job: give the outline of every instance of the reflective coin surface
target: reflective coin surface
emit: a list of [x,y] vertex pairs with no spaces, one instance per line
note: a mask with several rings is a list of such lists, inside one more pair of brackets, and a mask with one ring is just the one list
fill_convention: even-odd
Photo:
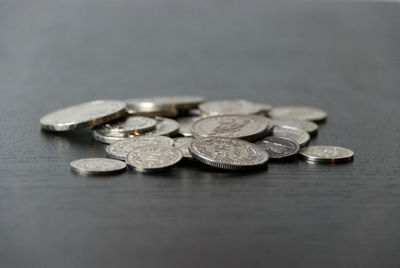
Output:
[[268,154],[270,158],[270,159],[279,160],[292,157],[298,153],[300,149],[300,147],[297,143],[287,139],[270,136],[266,137],[255,143],[257,145],[264,149]]
[[192,156],[190,152],[189,151],[189,147],[190,143],[195,139],[191,137],[177,137],[179,138],[174,138],[174,146],[180,150],[181,150],[182,153],[184,158],[192,159]]
[[155,129],[157,121],[151,118],[142,116],[130,116],[119,120],[110,122],[103,125],[97,127],[100,131],[106,135],[110,135],[114,134],[115,136],[119,136],[123,137],[129,134],[136,135],[143,132],[149,131]]
[[154,97],[138,98],[133,99],[129,99],[126,101],[128,108],[132,108],[134,110],[138,108],[154,105],[152,106],[169,106],[178,109],[189,109],[196,108],[200,103],[204,102],[205,98],[198,96],[158,96]]
[[177,134],[179,130],[179,123],[172,119],[159,117],[156,117],[157,122],[156,127],[154,130],[144,133],[144,135],[163,136],[171,136]]
[[125,107],[126,107],[125,103],[120,101],[106,100],[99,100],[68,107],[48,114],[40,118],[41,129],[53,131],[64,131],[91,126],[99,125],[121,117],[126,113]]
[[115,142],[120,141],[128,137],[129,137],[129,135],[121,134],[117,133],[117,134],[112,133],[104,132],[102,128],[93,128],[91,133],[92,133],[93,138],[97,141],[101,142],[102,143],[111,144]]
[[271,122],[273,125],[284,126],[290,126],[298,128],[303,130],[307,132],[311,135],[316,135],[318,131],[318,125],[315,123],[311,121],[302,120],[296,119],[282,119],[280,120],[271,120]]
[[269,114],[272,119],[280,119],[284,118],[295,119],[305,120],[319,122],[324,121],[327,117],[327,113],[323,110],[311,107],[303,106],[282,106],[280,107],[274,107],[270,113],[271,114]]
[[128,166],[138,171],[145,172],[152,172],[161,170],[171,166],[179,162],[182,158],[182,152],[178,149],[174,147],[162,145],[149,145],[135,148],[127,155],[125,160]]
[[197,116],[184,116],[186,117],[181,117],[177,119],[178,122],[180,126],[179,131],[180,134],[184,136],[192,136],[191,128],[194,122],[195,122],[202,118],[203,117]]
[[86,159],[81,159],[73,161],[70,164],[72,171],[82,175],[106,175],[111,174],[122,171],[126,168],[126,163],[117,160],[106,158],[84,158]]
[[354,152],[348,149],[342,147],[334,146],[308,146],[310,147],[305,147],[300,150],[300,154],[305,160],[313,162],[334,163],[339,162],[343,162],[352,161],[354,158]]
[[106,147],[106,151],[108,156],[115,159],[124,160],[129,152],[138,147],[150,145],[158,145],[173,146],[174,140],[168,137],[164,136],[136,136],[134,137],[126,138],[120,141],[114,143]]
[[199,105],[199,109],[205,114],[210,115],[251,115],[259,113],[261,111],[261,107],[254,103],[244,100],[221,100],[219,101],[210,101],[203,103]]
[[310,135],[305,131],[298,128],[287,126],[275,126],[272,131],[272,134],[274,137],[285,138],[295,142],[301,146],[301,147],[305,146],[309,143],[310,139]]
[[178,113],[177,109],[167,105],[157,105],[149,103],[141,107],[137,107],[136,109],[131,108],[133,107],[128,107],[127,110],[128,114],[133,115],[138,115],[152,117],[158,117],[156,116],[163,117],[175,117],[179,114]]
[[221,138],[212,137],[208,138],[201,138],[193,140],[189,146],[189,150],[193,157],[201,162],[211,166],[223,169],[240,170],[263,165],[268,161],[268,153],[264,150],[256,145],[242,140],[226,138]]
[[255,140],[264,136],[269,132],[272,127],[269,122],[271,122],[266,118],[261,116],[253,115],[226,115],[222,116],[212,116],[201,119],[195,122],[192,127],[191,131],[194,136],[199,137],[222,137],[237,138],[247,140]]

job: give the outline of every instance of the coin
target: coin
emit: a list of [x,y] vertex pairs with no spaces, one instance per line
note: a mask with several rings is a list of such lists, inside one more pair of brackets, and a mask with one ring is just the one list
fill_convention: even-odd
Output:
[[131,99],[126,100],[128,108],[132,108],[134,110],[139,108],[149,106],[169,106],[178,109],[178,110],[183,109],[187,110],[188,109],[196,108],[200,103],[204,102],[205,98],[198,96],[158,96],[154,97],[139,98]]
[[268,153],[264,150],[256,145],[242,140],[227,138],[209,137],[211,138],[201,138],[193,140],[189,146],[189,150],[193,157],[203,163],[217,168],[235,170],[241,170],[263,165],[268,161]]
[[272,108],[272,106],[267,104],[261,103],[254,103],[254,104],[259,106],[260,110],[258,113],[262,113],[268,115]]
[[93,138],[97,141],[108,144],[111,144],[115,142],[120,141],[128,137],[131,137],[128,135],[110,135],[101,131],[101,127],[100,129],[96,128],[93,128],[91,133],[92,133]]
[[91,126],[99,125],[120,117],[126,113],[125,108],[126,107],[125,103],[119,101],[105,100],[98,100],[96,101],[88,102],[58,110],[43,116],[40,120],[41,127],[45,130],[56,131],[64,131]]
[[181,117],[177,119],[177,123],[178,122],[180,126],[179,131],[180,134],[184,136],[192,136],[191,128],[194,122],[195,122],[202,118],[203,117],[197,116],[184,116],[186,117]]
[[144,133],[144,135],[164,136],[171,136],[177,134],[179,130],[179,123],[172,119],[160,117],[156,117],[157,122],[156,127],[154,130]]
[[219,101],[210,101],[203,103],[199,105],[199,109],[205,114],[210,115],[251,115],[259,113],[261,110],[260,106],[251,102],[244,100],[221,100]]
[[300,150],[300,155],[308,161],[313,162],[334,163],[352,161],[354,158],[354,152],[348,149],[342,147],[334,146],[308,146],[310,147],[305,147]]
[[190,152],[189,151],[189,147],[190,143],[195,139],[191,137],[177,137],[179,138],[174,138],[174,146],[180,150],[181,150],[182,153],[184,158],[192,159],[192,156]]
[[315,123],[311,121],[302,120],[298,119],[281,119],[279,120],[271,120],[271,123],[275,125],[284,126],[284,125],[289,126],[295,127],[303,130],[307,132],[311,135],[316,135],[316,134],[318,131],[318,125]]
[[305,120],[319,122],[324,121],[327,117],[327,113],[323,110],[311,107],[303,106],[282,106],[280,107],[274,107],[270,113],[270,117],[274,119],[280,119],[285,118]]
[[178,111],[174,108],[170,106],[164,105],[157,105],[150,103],[145,103],[147,104],[142,107],[138,107],[135,109],[131,108],[133,107],[128,107],[127,110],[128,114],[133,115],[139,115],[151,117],[175,117],[178,115]]
[[101,131],[104,135],[108,135],[115,136],[124,137],[130,134],[134,135],[155,129],[157,121],[151,118],[142,116],[131,116],[115,121],[113,121],[97,127],[99,132]]
[[126,163],[117,160],[106,158],[84,158],[86,159],[81,159],[73,161],[70,164],[72,171],[82,175],[107,175],[122,171],[126,168]]
[[247,140],[255,140],[264,136],[269,132],[272,127],[269,123],[268,119],[264,117],[255,115],[226,115],[222,116],[212,116],[201,119],[195,122],[192,127],[191,131],[195,137],[209,137],[213,136],[222,137],[237,138]]
[[306,146],[309,142],[310,138],[310,135],[305,131],[298,128],[293,127],[289,126],[275,126],[272,131],[272,135],[276,137],[288,139],[297,143],[302,147],[302,146]]
[[128,166],[138,171],[145,172],[149,172],[158,171],[164,169],[173,165],[179,162],[182,158],[182,152],[178,149],[170,146],[162,145],[150,145],[148,146],[144,146],[138,147],[134,149],[127,155],[125,160]]
[[291,157],[295,155],[299,152],[300,147],[297,143],[287,139],[270,136],[266,137],[255,143],[257,145],[264,149],[268,154],[270,158],[270,159],[279,160]]

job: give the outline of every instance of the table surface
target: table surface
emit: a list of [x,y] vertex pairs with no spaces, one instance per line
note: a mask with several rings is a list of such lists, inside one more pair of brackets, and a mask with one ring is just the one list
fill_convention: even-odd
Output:
[[[1,111],[0,148],[0,267],[288,267],[400,267],[400,167],[399,163],[400,73],[400,4],[366,3],[265,3],[261,1],[195,1],[173,0],[114,1],[82,0],[60,1],[8,1],[0,1],[0,107]],[[146,175],[130,171],[117,176],[99,178],[78,176],[71,173],[69,163],[77,158],[105,156],[104,146],[92,140],[89,129],[61,134],[42,133],[38,122],[42,115],[55,109],[95,99],[119,99],[151,95],[171,95],[176,94],[199,94],[211,99],[228,98],[244,98],[274,105],[298,104],[322,107],[330,116],[312,143],[343,146],[355,150],[355,162],[342,165],[314,165],[299,161],[278,164],[270,163],[267,170],[233,173],[207,168],[200,164],[182,164],[165,173]]]

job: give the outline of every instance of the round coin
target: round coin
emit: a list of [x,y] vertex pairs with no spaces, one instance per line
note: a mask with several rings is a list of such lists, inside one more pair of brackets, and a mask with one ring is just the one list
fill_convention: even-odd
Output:
[[106,135],[110,135],[114,134],[116,136],[121,136],[123,137],[130,134],[134,135],[138,135],[140,133],[148,131],[155,129],[157,121],[151,118],[142,116],[130,116],[120,120],[114,121],[97,127],[100,131]]
[[268,160],[268,153],[264,150],[256,145],[242,140],[227,138],[220,138],[213,137],[209,138],[202,138],[193,140],[189,146],[189,150],[193,157],[203,163],[211,166],[223,169],[238,170],[247,169],[258,166],[264,165]]
[[315,123],[311,121],[302,120],[296,119],[282,119],[280,120],[271,120],[271,122],[273,125],[284,126],[290,126],[298,128],[303,130],[307,132],[311,135],[316,135],[318,131],[318,125]]
[[252,115],[261,112],[261,107],[257,104],[244,100],[222,100],[218,101],[210,101],[203,103],[199,105],[199,109],[205,114],[210,115]]
[[298,153],[300,148],[298,144],[297,143],[287,139],[270,136],[266,137],[259,141],[255,143],[257,145],[264,149],[268,154],[271,160],[278,160],[285,159],[291,157],[292,157]]
[[190,152],[189,151],[189,146],[191,142],[192,142],[194,138],[190,137],[177,137],[179,138],[174,138],[174,146],[180,150],[181,150],[182,153],[184,158],[192,159],[192,156]]
[[162,136],[136,136],[134,137],[126,138],[120,141],[114,143],[106,147],[106,151],[108,156],[115,159],[124,160],[129,152],[136,148],[143,146],[154,145],[158,145],[173,146],[174,140],[168,137]]
[[163,136],[171,136],[177,134],[179,130],[179,123],[172,119],[160,117],[158,117],[154,118],[158,121],[154,130],[144,133],[144,135]]
[[134,109],[132,107],[128,107],[127,110],[128,114],[133,115],[139,115],[151,117],[158,117],[156,116],[165,117],[175,117],[178,115],[178,111],[174,108],[170,106],[166,105],[157,105],[150,103],[146,103],[146,105],[141,106],[143,107],[138,107]]
[[301,147],[305,146],[309,143],[310,139],[310,135],[305,131],[298,128],[293,127],[289,126],[275,126],[272,131],[272,134],[274,137],[285,138],[295,142],[301,146]]
[[155,97],[137,98],[133,99],[129,99],[126,101],[128,108],[136,109],[140,109],[147,106],[169,106],[175,108],[179,110],[183,109],[185,110],[195,108],[206,99],[202,97],[198,96],[157,96]]
[[125,103],[119,101],[107,100],[99,100],[68,107],[48,114],[40,118],[41,129],[53,131],[64,131],[91,126],[99,125],[118,118],[126,113],[125,107],[126,107]]
[[186,117],[181,117],[177,119],[177,123],[178,122],[180,126],[179,131],[180,134],[184,136],[192,136],[191,128],[194,122],[195,122],[202,118],[203,117],[197,116],[184,116]]
[[311,121],[320,122],[324,121],[327,117],[327,113],[323,110],[311,107],[303,106],[282,106],[280,107],[274,107],[270,113],[270,117],[274,119],[280,119],[284,118],[295,119],[306,120]]
[[305,147],[300,150],[300,154],[305,160],[313,162],[334,163],[352,161],[354,158],[354,152],[348,149],[342,147],[334,146],[308,146],[310,147]]
[[145,172],[152,172],[161,170],[171,166],[179,162],[182,158],[182,152],[178,149],[170,146],[162,145],[149,145],[135,148],[127,155],[125,160],[128,166],[138,171]]
[[126,163],[117,160],[106,158],[84,158],[86,159],[81,159],[73,161],[70,164],[72,171],[82,175],[107,175],[122,171],[126,168]]
[[129,137],[129,135],[117,134],[113,134],[105,133],[102,131],[102,128],[93,128],[92,131],[92,135],[95,140],[100,142],[102,143],[111,144],[115,142],[123,140],[128,137]]

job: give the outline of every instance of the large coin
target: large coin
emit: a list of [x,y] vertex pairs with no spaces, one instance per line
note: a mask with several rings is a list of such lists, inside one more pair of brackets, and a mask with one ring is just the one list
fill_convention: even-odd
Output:
[[290,140],[295,142],[301,146],[301,147],[305,146],[309,143],[310,139],[310,135],[305,131],[298,128],[287,126],[275,126],[272,131],[272,135],[276,137],[289,139]]
[[327,117],[327,113],[323,110],[311,107],[303,106],[283,106],[279,107],[274,107],[270,113],[270,117],[274,119],[280,119],[284,118],[295,119],[306,120],[318,122],[324,121]]
[[134,149],[138,147],[150,145],[160,145],[173,146],[174,140],[168,137],[162,136],[137,136],[133,137],[130,137],[114,143],[106,147],[106,151],[109,157],[121,160],[125,160],[127,154]]
[[195,122],[202,118],[203,117],[197,116],[184,116],[186,117],[181,117],[177,119],[178,122],[180,126],[179,131],[180,134],[184,136],[192,136],[191,128],[194,122]]
[[315,123],[311,121],[302,120],[298,119],[282,119],[278,120],[271,120],[272,125],[285,126],[283,125],[295,127],[303,130],[307,132],[311,135],[316,135],[318,131],[318,125]]
[[194,123],[191,130],[194,136],[199,137],[213,137],[211,136],[222,137],[237,138],[247,140],[255,140],[264,136],[269,132],[272,126],[267,118],[261,116],[253,115],[226,115],[222,116],[213,116],[204,118],[199,120]]
[[100,132],[106,135],[111,135],[122,137],[124,137],[130,134],[134,135],[138,135],[140,133],[149,131],[155,129],[157,122],[156,120],[148,117],[140,116],[131,116],[115,121],[96,127]]
[[91,126],[99,125],[120,117],[126,113],[125,108],[126,107],[125,103],[119,101],[105,100],[99,100],[68,107],[48,114],[40,118],[41,129],[53,131],[64,131]]
[[125,160],[128,166],[138,171],[144,172],[148,172],[157,171],[164,169],[173,165],[179,162],[182,158],[182,152],[178,149],[170,146],[162,145],[149,145],[135,148],[127,155]]
[[262,107],[261,109],[260,105],[244,100],[222,100],[218,101],[209,101],[199,105],[199,109],[205,114],[210,115],[252,115],[261,112]]
[[300,155],[308,161],[315,162],[333,163],[340,162],[352,161],[354,158],[354,152],[348,149],[342,147],[332,146],[311,146],[300,149]]
[[190,152],[189,151],[189,147],[190,143],[195,139],[191,137],[177,137],[179,138],[174,138],[174,146],[180,150],[181,150],[182,153],[184,158],[192,159],[192,156]]
[[300,148],[298,144],[295,142],[287,139],[270,136],[266,137],[259,141],[255,143],[257,145],[264,149],[268,154],[270,158],[270,159],[279,160],[291,157],[297,154],[298,153]]
[[183,109],[187,110],[189,109],[196,108],[200,103],[204,102],[205,98],[198,96],[157,96],[155,97],[137,98],[133,99],[129,99],[126,101],[128,108],[137,109],[142,109],[143,107],[158,106],[169,106],[175,108],[179,110]]
[[267,152],[254,144],[242,140],[226,138],[220,138],[212,137],[210,138],[202,138],[193,140],[189,147],[190,152],[194,158],[208,165],[218,168],[236,170],[247,169],[265,164],[269,159]]
[[156,117],[157,122],[156,127],[154,130],[144,133],[144,135],[163,136],[172,136],[178,133],[179,129],[179,123],[172,119],[159,117]]
[[81,159],[73,161],[70,164],[72,171],[82,175],[107,175],[122,171],[126,168],[126,163],[117,160],[106,158],[84,158],[86,159]]

